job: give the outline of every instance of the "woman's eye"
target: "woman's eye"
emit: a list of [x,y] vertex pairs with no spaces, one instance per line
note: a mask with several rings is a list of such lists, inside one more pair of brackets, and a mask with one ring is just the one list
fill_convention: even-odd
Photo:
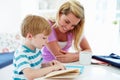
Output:
[[72,25],[72,27],[76,27],[76,25]]
[[65,23],[69,24],[69,21],[65,21]]

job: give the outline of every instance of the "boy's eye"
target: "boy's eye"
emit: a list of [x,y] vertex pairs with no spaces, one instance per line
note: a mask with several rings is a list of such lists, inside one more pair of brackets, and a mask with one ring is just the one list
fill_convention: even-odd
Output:
[[48,39],[44,37],[43,37],[43,39]]

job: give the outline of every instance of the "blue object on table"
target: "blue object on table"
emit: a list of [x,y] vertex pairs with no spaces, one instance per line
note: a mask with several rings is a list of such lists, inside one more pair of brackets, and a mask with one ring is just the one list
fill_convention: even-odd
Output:
[[69,68],[74,69],[79,69],[81,74],[82,72],[83,74],[84,66],[82,65],[66,65],[66,67],[65,65],[66,69],[71,69]]
[[109,56],[116,59],[120,59],[120,56],[116,54],[112,53],[109,55]]
[[120,56],[114,53],[109,54],[111,55],[104,55],[106,56],[102,55],[93,55],[92,58],[102,61],[108,63],[113,66],[120,68]]
[[10,52],[0,53],[0,69],[4,67],[13,63],[13,59],[14,51]]

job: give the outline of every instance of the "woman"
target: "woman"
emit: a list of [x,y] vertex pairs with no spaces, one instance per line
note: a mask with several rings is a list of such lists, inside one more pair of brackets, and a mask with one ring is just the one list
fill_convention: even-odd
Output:
[[[52,32],[48,38],[48,42],[46,46],[44,46],[42,50],[43,56],[43,61],[45,62],[50,61],[54,59],[56,59],[64,63],[73,62],[78,61],[79,59],[79,53],[82,51],[90,51],[91,53],[91,49],[89,45],[87,40],[83,34],[84,24],[85,21],[84,10],[83,6],[77,1],[75,0],[70,0],[61,5],[58,11],[56,16],[56,20],[55,22],[49,21],[52,29]],[[76,50],[76,52],[68,52],[68,50],[72,45],[72,41],[74,44],[74,46]]]

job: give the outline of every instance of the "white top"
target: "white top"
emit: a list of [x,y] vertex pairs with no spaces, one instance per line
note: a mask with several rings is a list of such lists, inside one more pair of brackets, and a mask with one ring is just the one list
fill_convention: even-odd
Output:
[[67,42],[58,42],[58,43],[62,49],[63,48],[66,46]]

